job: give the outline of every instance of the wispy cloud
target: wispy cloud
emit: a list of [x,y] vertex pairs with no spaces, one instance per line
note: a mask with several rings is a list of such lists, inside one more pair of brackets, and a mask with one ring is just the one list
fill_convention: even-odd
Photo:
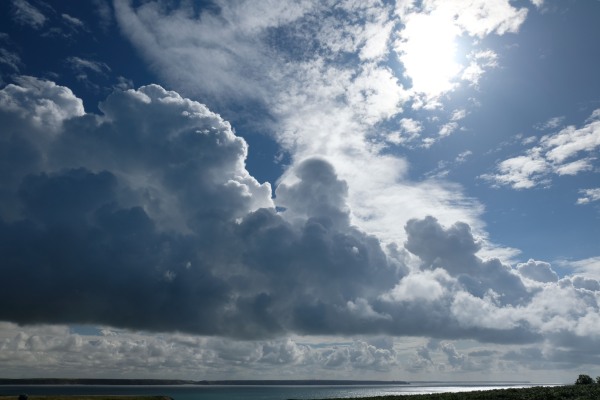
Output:
[[600,201],[600,188],[594,188],[590,189],[584,189],[580,190],[580,193],[581,197],[577,199],[577,200],[576,204],[583,205],[583,204],[587,204],[591,202]]
[[558,116],[560,117],[555,117],[551,118],[545,122],[543,123],[537,124],[533,127],[538,130],[546,130],[555,129],[559,127],[563,122],[564,121],[564,117],[562,116]]
[[13,70],[13,72],[19,72],[19,69],[23,66],[21,59],[17,53],[9,51],[4,48],[0,48],[0,64],[3,64]]
[[497,67],[499,66],[498,56],[494,51],[487,49],[489,50],[481,50],[470,53],[467,57],[469,63],[462,71],[461,79],[469,82],[471,86],[477,87],[480,80],[487,70]]
[[85,23],[81,20],[68,14],[64,13],[60,15],[63,19],[65,21],[74,28],[77,29],[85,29],[86,27]]
[[40,9],[34,6],[26,0],[12,0],[12,7],[14,20],[18,22],[23,25],[27,25],[35,29],[40,29],[46,24],[47,18]]
[[592,153],[600,146],[600,120],[598,110],[595,110],[582,127],[568,126],[556,133],[543,136],[539,141],[538,145],[527,150],[524,155],[510,158],[499,163],[496,168],[497,173],[480,176],[496,185],[505,185],[517,189],[524,189],[551,183],[551,174],[564,175],[575,175],[585,171],[593,170],[595,158]]
[[[591,257],[589,258],[572,261],[562,261],[560,264],[567,267],[572,268],[576,274],[589,278],[596,282],[589,282],[593,288],[590,290],[600,290],[600,287],[597,286],[598,282],[600,279],[600,257]],[[580,283],[584,283],[581,280]]]
[[[165,12],[157,3],[151,2],[135,7],[125,3],[115,3],[116,16],[123,31],[169,84],[186,94],[205,97],[212,106],[224,109],[240,101],[255,101],[268,111],[268,116],[262,119],[255,114],[251,117],[270,131],[294,164],[315,155],[324,157],[335,166],[337,173],[349,183],[349,202],[353,220],[359,226],[388,240],[405,237],[401,222],[415,215],[424,216],[435,211],[447,224],[457,219],[466,220],[479,230],[481,207],[463,194],[459,186],[438,181],[418,183],[405,180],[407,168],[406,160],[389,152],[383,157],[380,151],[389,145],[406,145],[421,135],[415,125],[407,126],[410,117],[404,115],[403,108],[424,101],[416,87],[405,79],[411,78],[409,69],[407,46],[417,38],[407,26],[407,22],[437,18],[452,31],[444,40],[466,33],[475,41],[491,33],[501,34],[515,32],[526,17],[526,8],[518,9],[503,1],[470,3],[429,1],[417,6],[412,3],[402,7],[376,1],[358,4],[351,2],[324,3],[305,1],[291,5],[283,2],[265,7],[250,7],[244,2],[237,5],[223,4],[218,13],[204,12],[198,17],[181,8]],[[495,53],[478,48],[471,59],[482,67],[496,65]],[[456,119],[439,128],[444,136],[458,128]],[[387,65],[392,57],[399,57],[406,74]],[[441,101],[438,95],[452,88],[452,84],[427,100],[432,104]],[[445,63],[432,60],[420,67],[435,68]],[[423,147],[431,146],[436,138],[422,138]],[[427,48],[425,53],[439,58],[434,48]],[[381,128],[384,124],[396,125],[400,128]],[[284,174],[282,182],[293,174]],[[423,83],[438,75],[437,71]]]

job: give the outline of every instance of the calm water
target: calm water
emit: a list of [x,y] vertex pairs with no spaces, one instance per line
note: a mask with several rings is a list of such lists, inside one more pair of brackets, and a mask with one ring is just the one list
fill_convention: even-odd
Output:
[[504,385],[500,384],[491,385],[481,384],[452,384],[438,384],[384,385],[354,386],[249,386],[197,386],[193,385],[177,386],[107,386],[77,385],[58,385],[54,386],[42,385],[12,386],[0,386],[0,395],[16,395],[24,393],[31,395],[93,395],[114,394],[131,395],[135,394],[154,395],[166,395],[178,400],[274,400],[344,398],[406,394],[418,394],[444,392],[455,392],[492,389],[515,387],[523,387],[538,386],[533,384]]

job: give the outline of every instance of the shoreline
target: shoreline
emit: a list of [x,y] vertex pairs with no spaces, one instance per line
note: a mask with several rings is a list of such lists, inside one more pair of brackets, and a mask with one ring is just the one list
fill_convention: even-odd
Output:
[[68,385],[93,386],[183,386],[187,385],[206,386],[210,385],[227,386],[290,386],[335,385],[343,386],[360,385],[364,386],[377,385],[410,385],[411,382],[397,380],[393,381],[371,380],[317,380],[313,379],[297,380],[201,380],[197,381],[187,380],[138,379],[96,379],[92,378],[88,379],[38,378],[31,379],[0,379],[0,387],[5,386],[26,386],[31,385],[64,386]]
[[[408,394],[375,396],[359,397],[354,397],[353,400],[515,400],[538,399],[569,400],[595,400],[600,398],[600,384],[584,385],[542,386],[523,388],[511,388],[469,391],[461,392],[449,392],[425,394]],[[118,394],[69,395],[59,394],[53,395],[27,395],[24,399],[19,395],[0,395],[0,400],[178,400],[168,395]],[[327,397],[319,400],[343,400],[343,398]],[[302,399],[293,397],[287,399],[292,400]]]

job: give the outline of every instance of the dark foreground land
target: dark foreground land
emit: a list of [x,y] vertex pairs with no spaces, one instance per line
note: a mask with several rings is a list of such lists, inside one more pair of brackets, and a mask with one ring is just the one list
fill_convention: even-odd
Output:
[[[170,397],[166,396],[142,396],[130,395],[132,396],[124,395],[77,395],[69,396],[65,395],[47,396],[37,396],[33,395],[26,398],[29,400],[175,400]],[[0,396],[0,400],[18,400],[20,396]]]
[[425,394],[421,395],[381,396],[376,397],[360,398],[356,398],[352,400],[600,400],[600,384],[592,384],[590,385],[577,385],[550,387],[517,388],[456,393]]

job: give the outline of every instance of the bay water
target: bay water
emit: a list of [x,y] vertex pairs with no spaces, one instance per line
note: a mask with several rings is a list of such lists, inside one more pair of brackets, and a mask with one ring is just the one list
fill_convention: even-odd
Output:
[[9,396],[22,394],[35,395],[158,395],[169,396],[176,400],[265,400],[316,399],[366,397],[393,395],[400,395],[454,392],[540,386],[535,384],[467,383],[456,383],[452,384],[447,383],[419,383],[404,385],[242,385],[172,385],[149,386],[127,385],[122,386],[104,385],[14,385],[0,386],[0,396],[5,395]]

